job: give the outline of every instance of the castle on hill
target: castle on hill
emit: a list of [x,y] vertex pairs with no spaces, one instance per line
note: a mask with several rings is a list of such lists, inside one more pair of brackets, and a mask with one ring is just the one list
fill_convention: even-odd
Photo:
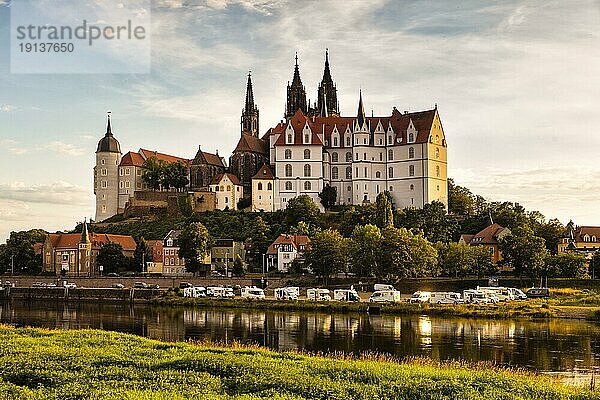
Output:
[[336,204],[361,204],[374,201],[380,193],[388,190],[397,208],[419,207],[437,200],[447,205],[447,145],[437,106],[431,110],[401,113],[395,106],[388,116],[367,116],[360,91],[356,114],[349,116],[341,116],[337,96],[337,88],[331,76],[328,52],[326,52],[323,77],[317,89],[317,101],[311,105],[307,100],[306,91],[301,79],[297,54],[292,79],[288,84],[284,119],[259,138],[259,109],[255,103],[251,75],[248,75],[245,102],[240,121],[241,129],[240,138],[227,164],[226,160],[217,154],[205,152],[200,147],[192,160],[145,149],[123,155],[118,141],[113,134],[109,114],[106,133],[98,143],[94,173],[94,191],[96,198],[96,220],[101,221],[124,211],[136,192],[149,191],[142,174],[144,161],[152,157],[168,162],[182,162],[188,174],[189,186],[185,189],[191,193],[206,193],[212,200],[212,207],[220,209],[236,209],[241,198],[251,199],[253,211],[274,211],[285,208],[290,199],[300,195],[308,195],[321,207],[319,194],[327,184],[334,187],[337,193]]

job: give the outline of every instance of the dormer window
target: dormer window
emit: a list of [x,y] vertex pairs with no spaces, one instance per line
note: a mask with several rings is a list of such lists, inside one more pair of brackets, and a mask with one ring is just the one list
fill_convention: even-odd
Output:
[[167,247],[172,247],[173,245],[173,241],[172,239],[168,239],[167,242]]
[[310,142],[310,138],[309,134],[304,134],[304,143],[308,143]]
[[293,137],[291,133],[290,132],[287,136],[287,142],[288,144],[292,144],[293,142]]
[[346,146],[350,146],[351,144],[351,140],[349,136],[347,136],[346,139]]
[[412,133],[409,133],[408,141],[410,142],[414,142],[414,133],[410,132]]
[[333,146],[336,147],[338,146],[338,138],[336,137],[334,137],[333,142]]

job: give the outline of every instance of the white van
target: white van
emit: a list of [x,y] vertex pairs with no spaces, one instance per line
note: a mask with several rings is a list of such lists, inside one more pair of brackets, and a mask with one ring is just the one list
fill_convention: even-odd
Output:
[[275,298],[278,300],[297,300],[299,296],[299,287],[284,287],[282,288],[276,288],[274,292],[275,292]]
[[401,295],[400,291],[392,290],[379,290],[374,292],[373,292],[369,299],[369,302],[401,302]]
[[381,291],[394,291],[396,290],[393,285],[387,284],[374,284],[374,292]]
[[436,304],[458,304],[464,302],[459,293],[453,292],[431,292],[429,299],[429,303]]
[[512,292],[507,289],[509,288],[503,287],[483,287],[477,286],[477,290],[494,294],[498,299],[500,301],[510,301],[514,299],[512,295]]
[[527,295],[524,292],[517,288],[508,288],[508,290],[511,294],[513,299],[516,300],[525,300],[527,299]]
[[206,297],[206,289],[203,287],[188,287],[183,289],[183,293],[184,297],[194,298],[205,297]]
[[416,291],[418,292],[413,293],[412,297],[409,299],[409,303],[422,303],[429,302],[429,297],[430,299],[431,294],[430,292],[420,291]]
[[231,298],[235,297],[235,295],[232,288],[220,287],[207,287],[206,290],[207,296],[210,296],[218,298]]
[[265,294],[263,289],[255,287],[245,287],[241,289],[241,298],[258,299],[265,299]]
[[309,288],[311,289],[307,289],[307,298],[308,300],[317,301],[330,301],[331,299],[330,292],[328,289],[320,288]]
[[475,304],[495,304],[499,302],[498,298],[495,294],[491,292],[487,292],[473,289],[463,290],[463,298],[464,302]]
[[334,300],[340,301],[355,302],[360,302],[360,297],[356,291],[357,290],[351,289],[338,289],[334,290]]

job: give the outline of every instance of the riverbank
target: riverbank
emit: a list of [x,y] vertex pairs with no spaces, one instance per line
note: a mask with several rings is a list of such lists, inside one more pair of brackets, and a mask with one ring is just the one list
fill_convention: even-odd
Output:
[[600,394],[577,388],[567,387],[550,378],[506,370],[498,370],[482,364],[470,367],[458,363],[442,364],[422,360],[400,363],[373,356],[369,359],[332,358],[291,353],[279,353],[258,348],[237,346],[223,347],[212,344],[166,343],[124,334],[100,331],[52,331],[37,329],[0,327],[0,397],[18,399],[215,399],[247,398],[268,399],[471,399],[600,399]]

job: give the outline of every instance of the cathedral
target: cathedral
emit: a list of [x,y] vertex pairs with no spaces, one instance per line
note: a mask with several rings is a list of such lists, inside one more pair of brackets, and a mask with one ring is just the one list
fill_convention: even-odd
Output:
[[[251,74],[247,76],[245,103],[241,113],[240,137],[227,166],[224,158],[204,151],[200,148],[192,160],[142,149],[122,155],[119,143],[113,135],[109,116],[106,133],[98,144],[94,174],[94,190],[96,197],[96,220],[103,220],[121,212],[134,192],[148,189],[142,178],[143,162],[151,156],[169,162],[182,162],[186,167],[190,183],[188,190],[192,192],[231,190],[231,199],[237,199],[233,191],[244,194],[253,211],[274,211],[285,208],[289,200],[300,195],[308,195],[322,208],[318,195],[327,185],[336,188],[336,204],[362,204],[375,201],[378,194],[389,191],[396,208],[419,207],[437,200],[447,205],[447,145],[437,105],[432,109],[416,112],[401,112],[394,106],[388,116],[366,116],[362,91],[358,94],[356,114],[341,116],[337,95],[337,87],[332,77],[328,51],[326,51],[323,76],[317,88],[317,101],[312,104],[307,99],[306,89],[301,79],[298,57],[296,53],[292,82],[288,82],[284,119],[259,136],[259,108],[255,102]],[[223,188],[219,183],[224,175],[237,177],[232,187]],[[238,205],[230,203],[232,209]]]

